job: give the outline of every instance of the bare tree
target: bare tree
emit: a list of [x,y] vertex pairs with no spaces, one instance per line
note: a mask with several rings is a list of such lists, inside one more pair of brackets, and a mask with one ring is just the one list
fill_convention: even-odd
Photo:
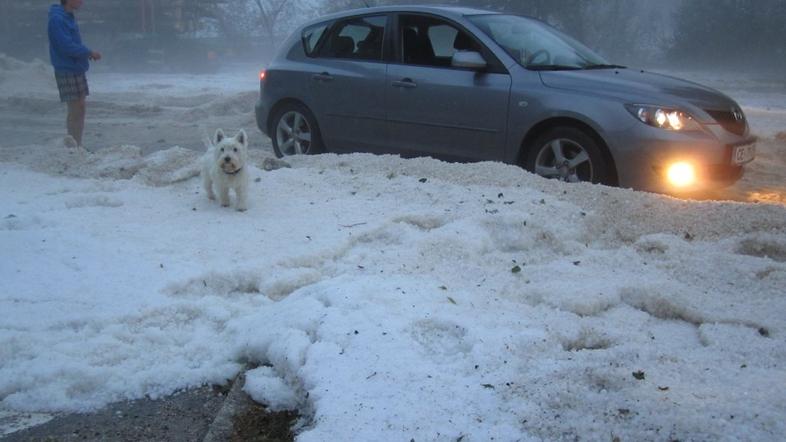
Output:
[[305,20],[319,13],[323,0],[225,0],[221,6],[217,8],[215,16],[222,34],[235,39],[252,38],[262,36],[270,46],[277,46],[284,34],[298,26]]
[[290,0],[254,0],[254,3],[257,7],[259,15],[259,23],[262,27],[264,32],[271,42],[276,42],[276,28],[288,6],[292,6]]

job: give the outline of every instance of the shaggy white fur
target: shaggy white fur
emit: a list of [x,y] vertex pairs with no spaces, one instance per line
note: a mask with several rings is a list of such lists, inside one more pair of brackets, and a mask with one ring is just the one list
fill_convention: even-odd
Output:
[[247,210],[247,192],[249,179],[245,165],[247,159],[248,139],[245,131],[241,129],[235,137],[226,137],[222,129],[218,129],[207,152],[203,158],[202,174],[204,187],[210,200],[215,200],[217,191],[221,205],[227,208],[230,204],[229,190],[233,189],[236,196],[236,210],[241,211]]

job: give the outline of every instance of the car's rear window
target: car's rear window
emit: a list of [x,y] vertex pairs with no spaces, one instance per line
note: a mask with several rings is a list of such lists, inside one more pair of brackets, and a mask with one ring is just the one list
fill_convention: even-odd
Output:
[[310,26],[304,29],[302,35],[302,39],[305,53],[309,56],[314,56],[316,55],[315,51],[319,42],[324,35],[330,24],[329,22],[322,23]]
[[353,59],[357,60],[378,61],[383,59],[384,40],[387,18],[384,14],[376,16],[369,16],[353,17],[337,23],[330,32],[324,43],[320,43],[318,57]]

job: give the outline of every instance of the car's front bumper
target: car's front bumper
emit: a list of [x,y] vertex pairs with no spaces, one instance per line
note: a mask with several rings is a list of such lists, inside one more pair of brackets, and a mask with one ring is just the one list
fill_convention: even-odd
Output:
[[[742,163],[735,162],[734,153],[738,146],[752,146],[755,153],[756,137],[748,135],[742,136],[716,131],[714,126],[702,133],[676,133],[648,127],[635,126],[628,133],[618,134],[615,140],[614,156],[620,186],[662,193],[677,194],[688,193],[716,189],[732,185],[742,177],[745,163],[749,162],[752,158]],[[685,164],[691,167],[695,175],[689,185],[676,185],[669,177],[669,168],[678,163]]]

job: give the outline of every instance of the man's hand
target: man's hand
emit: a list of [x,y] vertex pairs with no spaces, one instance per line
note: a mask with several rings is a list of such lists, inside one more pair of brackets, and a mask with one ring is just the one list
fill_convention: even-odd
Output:
[[89,59],[92,60],[96,61],[101,60],[102,56],[103,55],[99,52],[95,51],[91,51],[90,56],[89,54]]

